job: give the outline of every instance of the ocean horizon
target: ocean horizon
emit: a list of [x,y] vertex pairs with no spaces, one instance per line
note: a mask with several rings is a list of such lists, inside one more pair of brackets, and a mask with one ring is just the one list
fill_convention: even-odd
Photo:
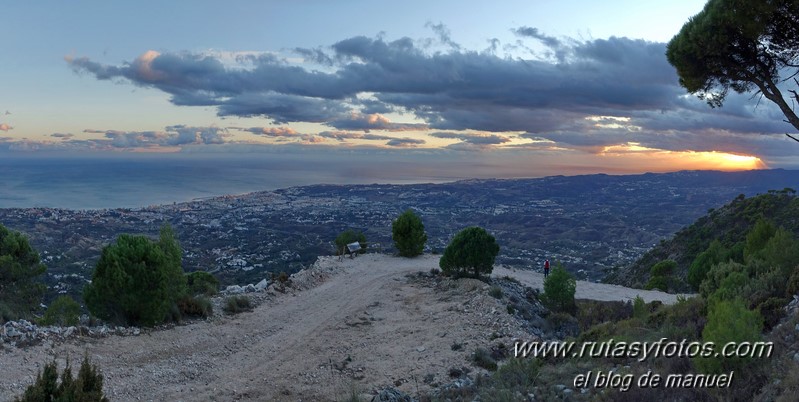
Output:
[[379,154],[356,158],[346,154],[327,154],[323,159],[310,155],[272,153],[255,155],[141,154],[126,153],[112,156],[84,155],[51,155],[3,156],[0,160],[0,208],[25,208],[42,207],[80,210],[86,209],[136,208],[177,203],[214,197],[321,184],[343,185],[364,184],[398,184],[443,183],[469,179],[503,179],[536,178],[558,175],[609,174],[640,174],[646,172],[581,170],[566,172],[551,170],[507,169],[469,159],[456,160],[440,158],[436,163],[425,163],[395,154]]
[[269,159],[245,158],[170,157],[163,158],[135,156],[113,158],[88,158],[66,157],[0,158],[0,208],[24,208],[41,207],[71,209],[93,209],[134,208],[183,202],[226,195],[234,195],[292,187],[320,184],[405,184],[446,182],[461,179],[460,177],[403,175],[401,170],[387,176],[374,169],[362,169],[334,164],[312,164],[273,156]]

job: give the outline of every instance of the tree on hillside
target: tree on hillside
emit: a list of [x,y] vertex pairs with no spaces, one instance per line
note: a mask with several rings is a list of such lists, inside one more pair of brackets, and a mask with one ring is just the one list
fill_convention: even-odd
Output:
[[649,290],[654,289],[658,289],[664,291],[668,291],[670,287],[669,285],[672,280],[671,276],[677,265],[675,261],[671,260],[663,260],[654,265],[653,266],[650,271],[650,281],[645,285],[645,289]]
[[777,230],[776,226],[768,220],[762,218],[757,221],[752,229],[747,233],[744,250],[744,257],[745,261],[748,261],[755,257],[766,245]]
[[46,267],[40,263],[39,255],[30,245],[26,237],[18,232],[10,230],[0,224],[0,322],[29,316],[39,305],[45,289],[44,285],[39,281],[39,277],[44,274]]
[[707,102],[713,107],[721,106],[730,89],[741,94],[754,90],[777,105],[790,124],[799,130],[799,118],[792,107],[790,99],[799,103],[799,95],[796,90],[789,90],[788,100],[778,86],[789,80],[799,86],[796,76],[799,65],[799,3],[795,0],[710,0],[701,12],[690,19],[668,44],[666,54],[669,62],[677,69],[681,85]]
[[576,289],[576,280],[559,262],[553,269],[551,273],[544,279],[544,300],[551,309],[571,313],[576,311],[575,297]]
[[445,275],[457,276],[469,276],[477,278],[482,274],[490,275],[496,257],[499,251],[499,247],[494,237],[480,227],[469,227],[458,233],[448,245],[439,261],[439,265]]
[[410,209],[408,209],[396,219],[392,223],[392,236],[395,246],[399,250],[399,254],[404,257],[413,257],[422,254],[427,237],[421,218]]
[[167,225],[162,228],[159,240],[154,241],[144,236],[120,235],[116,242],[105,247],[96,266],[91,283],[84,290],[84,299],[91,313],[100,318],[122,324],[152,326],[165,321],[170,311],[176,308],[176,303],[186,292],[186,280],[181,265],[181,251],[171,227]]
[[707,274],[713,266],[723,261],[726,253],[721,243],[716,239],[714,239],[706,250],[698,255],[691,264],[688,271],[687,280],[692,287],[694,289],[698,290],[702,282],[706,278]]

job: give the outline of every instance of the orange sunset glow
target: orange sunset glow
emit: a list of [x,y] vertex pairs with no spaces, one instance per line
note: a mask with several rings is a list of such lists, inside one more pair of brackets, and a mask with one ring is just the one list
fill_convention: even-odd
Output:
[[631,163],[645,163],[650,166],[664,168],[675,169],[736,171],[745,170],[764,169],[768,167],[758,156],[744,155],[718,151],[673,151],[644,147],[636,143],[628,143],[619,145],[607,146],[599,152],[600,156],[612,158],[623,157]]

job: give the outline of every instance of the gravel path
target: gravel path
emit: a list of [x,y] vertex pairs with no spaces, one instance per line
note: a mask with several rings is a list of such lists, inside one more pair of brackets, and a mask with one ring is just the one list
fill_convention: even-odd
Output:
[[[105,393],[114,401],[171,401],[290,400],[319,401],[340,399],[352,390],[365,393],[390,385],[411,393],[448,381],[449,368],[469,366],[467,358],[474,348],[498,341],[529,337],[507,313],[499,301],[487,295],[485,283],[474,280],[449,281],[444,288],[416,282],[405,275],[416,272],[427,272],[438,265],[438,256],[422,256],[411,260],[367,253],[354,259],[323,257],[310,269],[293,276],[295,290],[273,294],[252,312],[231,316],[219,315],[210,320],[144,333],[139,336],[113,336],[99,339],[79,338],[56,344],[50,342],[22,349],[7,346],[0,350],[0,400],[11,400],[33,381],[42,364],[55,358],[61,368],[68,356],[75,367],[85,353],[105,374]],[[674,295],[578,281],[576,297],[603,300],[628,300],[639,294],[647,301],[656,299],[673,304]],[[542,274],[497,267],[494,276],[510,275],[533,287],[541,288]],[[465,347],[453,350],[456,343]]]
[[[696,296],[693,294],[671,294],[659,291],[637,289],[629,288],[617,285],[598,283],[583,281],[577,281],[575,298],[580,299],[587,299],[603,301],[623,301],[632,300],[639,295],[646,303],[657,300],[667,304],[674,304],[677,300],[677,296],[689,297]],[[544,277],[542,273],[524,270],[509,269],[504,267],[495,267],[492,274],[494,276],[510,276],[515,278],[525,285],[535,288],[543,290],[543,283]]]

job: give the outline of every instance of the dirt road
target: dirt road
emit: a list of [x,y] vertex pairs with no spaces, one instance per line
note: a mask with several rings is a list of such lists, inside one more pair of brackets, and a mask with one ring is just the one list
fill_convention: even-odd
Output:
[[[677,300],[677,296],[691,297],[695,295],[691,294],[670,294],[658,291],[634,289],[616,285],[598,283],[582,281],[577,281],[576,287],[575,298],[580,299],[587,299],[605,301],[611,301],[618,300],[623,301],[632,300],[639,295],[646,303],[657,300],[666,304],[674,304]],[[544,274],[538,272],[510,269],[503,267],[495,267],[491,276],[511,276],[528,286],[539,289],[543,289]]]
[[[407,278],[405,274],[437,268],[438,255],[409,259],[367,254],[354,259],[321,258],[313,268],[295,275],[294,281],[301,290],[294,293],[276,293],[252,312],[231,316],[220,315],[210,320],[126,337],[113,336],[99,339],[80,338],[57,344],[47,343],[22,349],[6,347],[0,351],[0,400],[10,400],[32,382],[41,365],[55,357],[61,368],[68,356],[76,366],[85,353],[105,376],[105,390],[111,400],[177,401],[282,400],[335,400],[352,391],[367,392],[385,386],[394,386],[411,393],[447,381],[450,368],[468,366],[467,358],[476,346],[486,345],[499,335],[508,339],[528,336],[504,310],[497,300],[486,295],[486,285],[476,280],[462,280],[445,289],[423,286]],[[606,300],[628,300],[639,294],[646,300],[659,299],[667,303],[673,302],[675,296],[614,286],[578,282],[578,297]],[[541,287],[541,274],[497,268],[494,275],[509,275],[535,287]]]

